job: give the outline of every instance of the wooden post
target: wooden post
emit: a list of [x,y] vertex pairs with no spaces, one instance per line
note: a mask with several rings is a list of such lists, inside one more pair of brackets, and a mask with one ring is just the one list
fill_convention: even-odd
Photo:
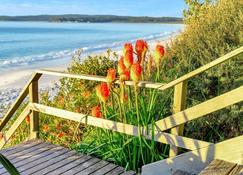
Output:
[[[186,107],[186,103],[187,85],[187,81],[184,81],[180,83],[176,85],[175,84],[174,91],[174,100],[173,109],[173,113],[177,113],[185,109]],[[184,128],[184,124],[183,124],[171,129],[171,134],[178,135],[183,135]],[[169,156],[172,157],[178,155],[180,149],[175,146],[171,146],[170,149]]]
[[[39,137],[39,113],[35,111],[32,110],[30,114],[30,139],[34,139]],[[29,101],[33,103],[38,103],[38,80],[36,81],[32,81],[32,82],[29,86]]]

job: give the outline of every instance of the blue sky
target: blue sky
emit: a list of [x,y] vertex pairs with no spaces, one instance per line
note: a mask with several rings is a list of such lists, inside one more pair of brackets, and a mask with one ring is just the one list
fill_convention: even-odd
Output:
[[182,10],[186,7],[184,1],[185,0],[0,0],[0,15],[8,15],[12,16],[19,15],[27,15],[50,14],[110,14],[119,15],[142,16],[171,16],[182,17]]

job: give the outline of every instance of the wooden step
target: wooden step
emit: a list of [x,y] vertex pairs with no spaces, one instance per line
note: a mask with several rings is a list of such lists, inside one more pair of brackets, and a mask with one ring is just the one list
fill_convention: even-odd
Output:
[[[25,142],[10,148],[2,150],[0,152],[8,158],[21,174],[26,175],[32,174],[34,175],[51,174],[49,175],[64,174],[70,175],[75,174],[79,174],[86,175],[84,174],[101,175],[110,174],[118,175],[122,174],[126,175],[130,175],[137,174],[133,171],[125,171],[124,168],[106,161],[87,155],[76,152],[60,146],[49,143],[39,140],[30,140],[32,141]],[[1,164],[0,167],[0,175],[7,175],[9,174]]]
[[243,173],[243,167],[242,165],[238,165],[234,163],[228,162],[221,160],[216,160],[218,159],[214,160],[198,175],[238,175],[240,172],[241,170]]

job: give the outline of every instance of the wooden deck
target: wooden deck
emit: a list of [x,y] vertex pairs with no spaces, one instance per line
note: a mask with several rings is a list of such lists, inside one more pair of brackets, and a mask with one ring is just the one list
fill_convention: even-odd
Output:
[[[124,168],[108,162],[86,155],[69,150],[69,149],[39,140],[31,140],[10,148],[2,150],[0,152],[8,158],[14,165],[17,168],[21,175],[30,175],[28,174],[42,175],[46,174],[57,175],[61,174],[66,175],[80,174],[81,175],[128,175],[132,175],[136,174],[132,171],[125,172]],[[9,174],[1,164],[0,169],[0,175],[5,175]]]
[[[239,165],[235,163],[228,162],[221,160],[216,159],[212,161],[205,169],[201,171],[198,175],[243,175],[243,165]],[[171,175],[196,175],[191,173],[179,170],[178,170]]]

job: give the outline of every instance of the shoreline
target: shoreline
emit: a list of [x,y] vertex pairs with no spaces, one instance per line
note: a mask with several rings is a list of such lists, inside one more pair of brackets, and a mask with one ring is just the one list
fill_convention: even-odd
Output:
[[[67,59],[68,58],[63,58],[63,64],[60,65],[62,66],[54,66],[51,64],[48,66],[40,68],[36,67],[29,68],[22,70],[15,70],[3,73],[0,76],[0,118],[2,117],[4,110],[4,109],[12,104],[18,96],[22,89],[29,80],[32,75],[36,70],[41,69],[49,69],[57,71],[66,71],[72,60],[71,58]],[[58,87],[59,77],[49,76],[43,76],[40,80],[39,86],[41,91],[50,90],[55,91]],[[166,45],[170,43],[172,38],[179,34],[177,33],[165,38],[159,38],[152,40],[147,41],[150,47],[154,48],[157,43],[161,44]],[[104,50],[96,51],[85,53],[81,56],[85,59],[87,55],[94,55],[101,54],[101,55],[105,53],[106,49]],[[120,47],[113,48],[112,51],[116,52],[118,55],[122,54],[122,47],[118,46]],[[54,97],[54,93],[50,93],[53,95]]]

